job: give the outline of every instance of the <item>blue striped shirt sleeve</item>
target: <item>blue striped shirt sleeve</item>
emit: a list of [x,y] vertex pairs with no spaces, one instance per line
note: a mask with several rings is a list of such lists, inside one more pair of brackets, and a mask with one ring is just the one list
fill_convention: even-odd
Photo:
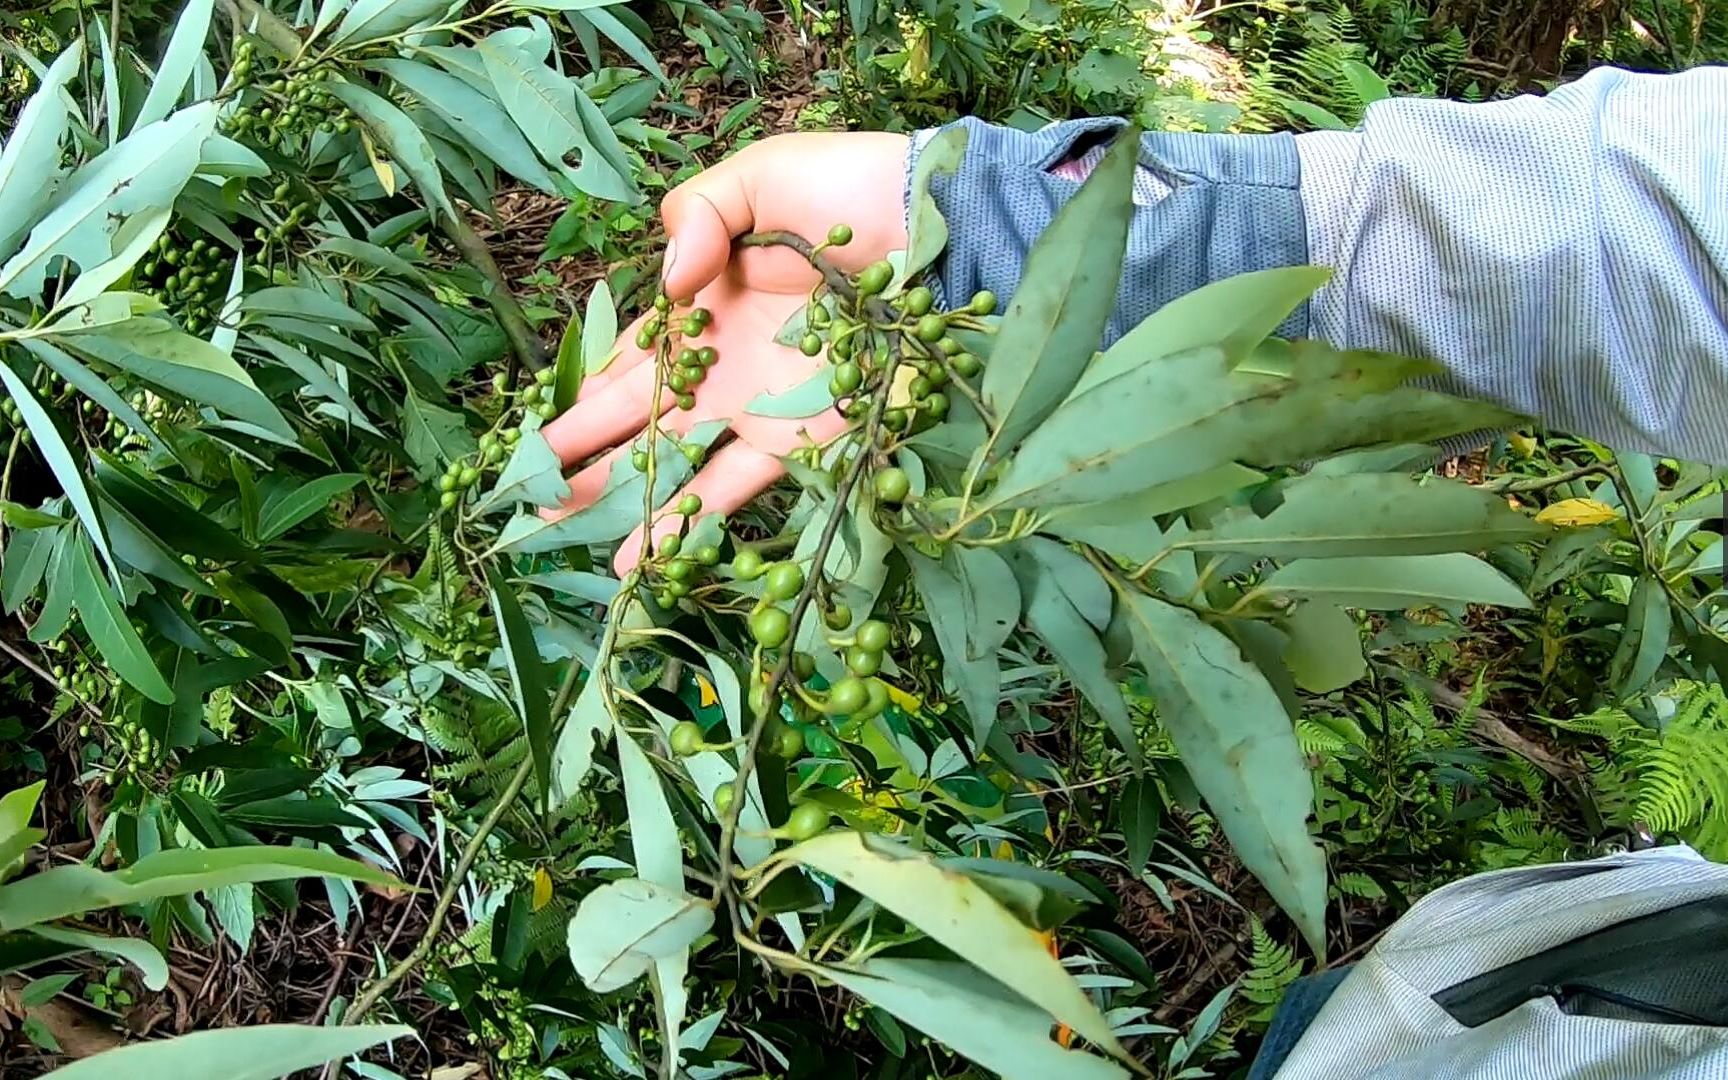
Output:
[[1404,99],[1375,104],[1358,131],[1297,137],[1310,262],[1333,267],[1337,274],[1310,305],[1314,334],[1341,346],[1376,348],[1432,357],[1446,367],[1448,389],[1488,399],[1614,447],[1728,465],[1728,68],[1705,68],[1678,75],[1644,75],[1602,68],[1547,95],[1486,104]]

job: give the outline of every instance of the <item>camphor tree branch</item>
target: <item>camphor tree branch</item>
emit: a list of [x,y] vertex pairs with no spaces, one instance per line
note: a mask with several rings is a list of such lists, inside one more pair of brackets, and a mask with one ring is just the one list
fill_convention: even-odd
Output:
[[[439,227],[465,261],[489,283],[485,297],[509,342],[515,362],[536,372],[550,365],[546,350],[528,323],[525,313],[485,243],[460,213],[447,213],[439,217]],[[253,34],[284,58],[290,60],[300,55],[303,40],[293,28],[254,0],[219,0],[222,10],[237,32]]]

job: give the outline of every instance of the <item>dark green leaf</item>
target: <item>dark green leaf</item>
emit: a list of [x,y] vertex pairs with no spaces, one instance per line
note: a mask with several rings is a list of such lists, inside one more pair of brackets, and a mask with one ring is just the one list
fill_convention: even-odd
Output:
[[351,489],[365,478],[361,475],[349,473],[321,476],[297,487],[278,489],[262,504],[257,537],[262,542],[268,542],[281,536],[316,513],[327,508],[335,498]]
[[[972,722],[972,731],[976,745],[983,745],[995,723],[1000,686],[1000,667],[993,647],[987,652],[974,656],[975,647],[981,644],[982,616],[978,608],[978,590],[958,552],[968,549],[1001,563],[1000,557],[985,549],[946,548],[939,562],[908,547],[901,547],[913,574],[944,658],[946,679],[956,688]],[[1003,564],[1002,575],[990,575],[999,582],[1005,575],[1008,589],[987,598],[1001,618],[1001,600],[1011,598],[1015,608],[1008,617],[1010,630],[1018,612],[1018,591],[1010,570]]]
[[1313,787],[1286,710],[1268,681],[1228,638],[1187,610],[1136,592],[1122,596],[1162,725],[1169,734],[1187,770],[1243,862],[1296,923],[1317,956],[1325,953],[1326,869],[1324,855],[1309,834],[1307,820],[1313,806]]
[[1509,579],[1485,562],[1465,553],[1431,555],[1368,557],[1344,559],[1308,559],[1295,561],[1273,573],[1260,586],[1268,592],[1315,598],[1340,606],[1380,610],[1397,610],[1424,605],[1491,604],[1516,608],[1530,608],[1530,602]]
[[248,293],[241,308],[246,312],[264,316],[282,316],[304,319],[311,322],[364,332],[376,332],[376,327],[371,320],[345,303],[320,290],[295,286],[275,286]]
[[74,603],[82,623],[98,653],[115,673],[151,700],[165,704],[174,702],[173,690],[163,678],[106,579],[99,573],[92,551],[85,543],[76,541],[70,545],[66,569],[71,574]]
[[273,826],[286,829],[303,828],[315,829],[330,827],[366,827],[367,821],[354,814],[333,798],[317,796],[307,798],[283,796],[226,807],[224,813],[230,820]]
[[395,164],[400,166],[414,183],[432,216],[454,213],[444,186],[442,173],[430,143],[418,125],[391,102],[357,84],[340,80],[334,80],[325,84],[327,90],[353,111],[382,144]]
[[1127,865],[1130,873],[1138,875],[1145,870],[1161,822],[1162,804],[1156,781],[1149,777],[1135,776],[1125,784],[1117,804],[1119,824],[1127,847]]
[[59,536],[59,531],[28,529],[14,533],[6,547],[4,560],[0,567],[0,604],[7,614],[14,614],[42,582]]
[[523,720],[543,808],[551,789],[552,731],[549,689],[530,625],[515,594],[497,565],[489,562],[486,567],[490,598],[514,692],[518,711]]
[[422,101],[457,132],[468,144],[506,172],[537,190],[551,194],[557,190],[552,177],[511,118],[498,103],[463,80],[428,65],[396,58],[373,61],[370,66],[382,71]]
[[1002,323],[996,345],[982,379],[982,395],[998,421],[991,445],[994,456],[1006,455],[1050,414],[1075,385],[1100,343],[1115,302],[1129,224],[1134,209],[1131,192],[1141,133],[1130,125],[1121,132],[1103,160],[1035,242]]

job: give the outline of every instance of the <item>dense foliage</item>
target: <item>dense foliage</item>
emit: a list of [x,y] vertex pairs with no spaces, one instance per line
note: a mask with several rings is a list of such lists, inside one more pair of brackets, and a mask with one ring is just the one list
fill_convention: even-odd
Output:
[[[689,411],[720,354],[705,309],[656,295],[647,198],[760,131],[747,88],[785,75],[758,52],[763,12],[685,0],[646,10],[583,0],[329,0],[301,5],[199,0],[126,12],[68,3],[8,24],[0,178],[1,602],[0,750],[0,972],[19,972],[21,1030],[46,1052],[58,1047],[32,1008],[65,995],[113,1013],[163,988],[171,944],[247,951],[310,905],[352,936],[404,921],[317,1006],[282,1023],[138,1043],[65,1069],[223,1077],[239,1057],[276,1076],[397,1041],[343,1066],[360,1077],[416,1076],[453,1061],[369,1020],[458,1028],[464,1052],[502,1076],[1205,1076],[1231,1068],[1296,974],[1358,948],[1418,895],[1459,875],[1673,836],[1720,857],[1728,831],[1721,471],[1603,449],[1413,385],[1426,363],[1270,336],[1325,278],[1311,267],[1244,275],[1179,299],[1097,355],[1127,236],[1131,132],[1039,239],[1017,295],[937,298],[919,282],[947,235],[927,184],[967,152],[958,131],[932,142],[913,181],[908,250],[849,276],[827,261],[851,234],[751,236],[809,261],[813,291],[779,338],[811,359],[806,380],[733,416],[808,420],[825,431],[789,456],[790,480],[725,521],[679,489],[730,434]],[[1397,5],[1315,6],[1298,25],[1259,11],[1198,19],[1132,2],[862,6],[781,13],[832,52],[798,121],[917,127],[968,109],[1020,123],[1091,110],[1182,129],[1340,123],[1386,92],[1495,93],[1455,83],[1470,43]],[[566,470],[540,430],[618,359],[621,325],[672,402],[606,470],[597,501],[554,520]],[[590,259],[580,292],[548,268],[515,275],[486,239],[522,198],[558,208],[545,257]],[[1256,71],[1235,94],[1205,83],[1187,51],[1226,36]],[[1514,433],[1440,476],[1429,443],[1485,428]],[[646,525],[666,536],[617,575],[613,556]],[[734,95],[710,117],[691,104],[707,87]]]

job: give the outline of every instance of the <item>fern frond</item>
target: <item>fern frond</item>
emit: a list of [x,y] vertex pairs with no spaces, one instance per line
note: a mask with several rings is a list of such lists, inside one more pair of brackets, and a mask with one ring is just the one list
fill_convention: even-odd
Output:
[[1304,962],[1297,958],[1291,946],[1275,941],[1257,918],[1251,921],[1251,946],[1246,970],[1241,977],[1239,993],[1244,1000],[1257,1007],[1250,1016],[1254,1022],[1263,1023],[1268,1022],[1289,985],[1302,973]]

